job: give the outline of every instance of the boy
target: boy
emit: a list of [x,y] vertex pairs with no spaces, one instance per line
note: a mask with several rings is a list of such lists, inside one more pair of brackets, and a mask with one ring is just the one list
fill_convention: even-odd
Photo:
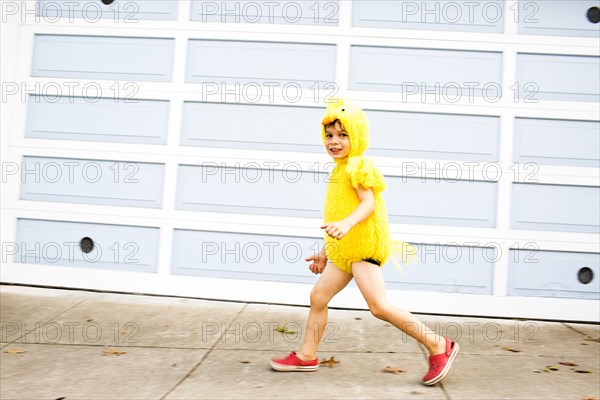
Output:
[[399,246],[404,244],[391,241],[385,203],[381,193],[387,187],[383,176],[375,167],[371,160],[361,155],[368,147],[369,138],[367,118],[361,109],[340,98],[337,102],[328,104],[322,123],[322,136],[326,150],[336,164],[328,183],[324,215],[325,246],[321,252],[305,259],[312,262],[309,267],[312,272],[321,275],[311,292],[310,309],[303,345],[299,352],[292,352],[285,358],[272,358],[271,367],[277,371],[314,371],[318,369],[317,349],[327,322],[329,301],[354,278],[373,315],[382,320],[387,321],[422,343],[429,352],[429,370],[422,381],[425,385],[434,385],[446,376],[459,349],[458,344],[440,336],[430,330],[409,312],[391,305],[386,299],[384,281],[380,268],[387,260],[392,252],[400,250]]

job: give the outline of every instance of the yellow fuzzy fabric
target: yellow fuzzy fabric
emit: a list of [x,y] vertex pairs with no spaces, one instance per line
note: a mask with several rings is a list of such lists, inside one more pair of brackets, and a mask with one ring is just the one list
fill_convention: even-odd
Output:
[[390,236],[387,209],[381,192],[386,189],[386,184],[383,176],[370,159],[361,154],[369,147],[369,130],[367,117],[361,109],[344,99],[340,99],[333,103],[328,103],[322,122],[322,136],[325,144],[325,126],[338,119],[348,133],[350,144],[349,156],[340,160],[335,158],[336,166],[329,177],[324,212],[324,222],[328,223],[342,220],[352,213],[360,202],[356,190],[359,186],[373,189],[375,201],[375,211],[365,220],[356,225],[340,240],[334,239],[325,234],[325,247],[328,259],[343,271],[352,274],[352,262],[370,259],[380,261],[382,267],[392,251],[402,253],[402,260],[406,262],[408,249],[414,250],[411,245],[396,241],[392,242]]

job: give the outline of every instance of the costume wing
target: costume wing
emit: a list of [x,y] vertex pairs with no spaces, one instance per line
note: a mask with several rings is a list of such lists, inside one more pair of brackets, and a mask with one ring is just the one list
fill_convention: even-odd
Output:
[[349,157],[346,171],[350,178],[351,183],[354,188],[358,188],[360,186],[366,189],[371,188],[376,195],[386,189],[387,186],[383,176],[380,171],[376,168],[373,162],[370,158],[363,156],[355,156],[353,157]]

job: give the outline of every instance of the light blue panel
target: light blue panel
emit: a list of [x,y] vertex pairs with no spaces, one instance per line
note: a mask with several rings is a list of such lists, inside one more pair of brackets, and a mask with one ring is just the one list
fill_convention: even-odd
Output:
[[600,123],[595,121],[556,120],[541,119],[515,118],[515,149],[514,160],[518,162],[531,162],[548,165],[559,165],[581,167],[600,167]]
[[260,164],[255,161],[233,166],[229,166],[207,163],[201,166],[180,165],[179,170],[177,200],[176,205],[178,209],[199,211],[274,215],[281,216],[322,218],[323,202],[325,195],[327,174],[316,169],[312,171],[300,171],[300,166],[295,163],[284,163]]
[[401,263],[402,273],[396,266],[390,258],[382,270],[388,288],[407,290],[423,290],[441,292],[485,294],[492,294],[493,271],[495,263],[499,257],[494,247],[484,247],[462,246],[455,244],[442,245],[441,244],[414,244],[417,249],[416,260],[407,266]]
[[499,124],[499,117],[419,113],[380,111],[367,110],[370,128],[370,154],[376,156],[461,160],[494,161],[498,160]]
[[503,1],[458,2],[451,0],[423,1],[358,0],[353,0],[353,26],[377,28],[410,29],[424,30],[499,33],[503,32],[503,24],[504,6]]
[[168,125],[169,101],[138,100],[118,100],[103,98],[93,102],[86,98],[76,97],[61,97],[49,102],[44,96],[30,95],[28,99],[28,109],[26,137],[50,139],[76,140],[149,144],[165,144]]
[[600,58],[591,56],[552,55],[518,53],[517,58],[517,81],[519,85],[519,97],[530,102],[535,102],[539,100],[582,101],[596,102],[600,101]]
[[[335,45],[265,42],[204,40],[190,40],[189,44],[186,81],[193,83],[241,85],[236,97],[247,96],[254,98],[268,98],[271,89],[267,87],[263,88],[264,92],[255,93],[256,87],[251,85],[262,85],[266,83],[273,87],[282,87],[287,85],[288,90],[287,97],[296,98],[297,94],[295,88],[302,87],[317,89],[317,85],[323,86],[335,81]],[[229,95],[236,96],[236,91]]]
[[518,33],[522,34],[539,35],[593,37],[598,38],[600,33],[600,25],[597,23],[592,23],[587,17],[588,10],[593,7],[600,7],[600,2],[597,0],[567,0],[533,1],[521,0],[519,3],[519,11],[518,20],[519,22]]
[[440,100],[456,101],[484,95],[482,89],[486,89],[486,98],[495,98],[499,96],[498,89],[502,86],[501,75],[502,54],[497,52],[485,52],[429,49],[417,49],[385,47],[351,46],[350,89],[358,90],[404,92],[407,100],[419,100],[427,94],[427,98],[435,99],[436,92]]
[[438,180],[434,178],[426,179],[402,177],[385,177],[388,184],[388,190],[383,193],[386,199],[390,222],[399,223],[483,227],[495,227],[496,195],[497,186],[495,182],[464,181],[451,180],[455,177],[449,171],[446,176],[440,176]]
[[320,128],[320,121],[324,112],[323,108],[283,106],[249,105],[245,104],[184,102],[181,144],[189,146],[218,147],[269,150],[316,152],[324,151],[321,139]]
[[205,22],[240,23],[281,24],[294,25],[308,25],[337,26],[339,18],[339,2],[334,0],[288,1],[290,0],[259,2],[251,0],[236,0],[214,1],[192,0],[192,11],[191,20]]
[[115,161],[38,157],[24,156],[21,168],[21,199],[28,200],[105,205],[161,208],[164,168],[163,164]]
[[[518,296],[533,296],[600,299],[600,254],[594,253],[584,253],[544,251],[532,250],[512,250],[510,255],[509,280],[508,294]],[[578,278],[579,270],[586,267],[593,272],[593,279],[587,284],[582,283]]]
[[[159,246],[159,229],[146,227],[85,223],[57,221],[22,219],[18,219],[17,224],[16,245],[18,250],[15,255],[14,262],[21,263],[42,264],[86,268],[140,272],[157,272],[157,258]],[[84,252],[80,244],[84,238],[90,238],[94,246],[88,252]]]
[[198,231],[174,229],[172,269],[173,274],[261,280],[312,283],[316,281],[315,275],[310,272],[305,258],[319,251],[322,247],[322,239],[238,233],[228,233],[209,231]]
[[101,1],[80,0],[74,1],[38,0],[38,11],[37,15],[50,22],[56,20],[65,21],[70,21],[74,18],[82,18],[91,23],[93,23],[101,19],[110,19],[118,23],[131,24],[135,23],[139,20],[176,20],[178,1],[116,0],[107,6]]
[[174,39],[160,38],[137,38],[131,37],[56,35],[35,34],[34,42],[32,76],[68,78],[155,81],[169,82],[171,79],[174,49]]
[[523,184],[515,183],[513,186],[511,223],[513,228],[523,229],[592,233],[600,232],[600,188],[596,187],[552,185],[532,184]]

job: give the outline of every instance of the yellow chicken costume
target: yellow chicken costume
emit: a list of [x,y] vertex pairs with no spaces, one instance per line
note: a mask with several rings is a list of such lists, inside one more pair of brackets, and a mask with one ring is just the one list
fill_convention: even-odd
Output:
[[362,155],[369,145],[369,130],[367,117],[361,109],[344,99],[339,99],[335,102],[328,103],[325,115],[322,120],[322,136],[324,144],[326,140],[325,127],[338,119],[348,133],[350,144],[349,156],[342,159],[334,159],[336,166],[329,176],[324,211],[324,224],[336,221],[341,221],[353,212],[360,202],[356,190],[359,186],[373,189],[375,204],[374,212],[366,219],[356,225],[340,240],[332,238],[325,233],[325,248],[328,259],[343,271],[352,274],[352,263],[361,260],[378,261],[382,267],[393,251],[402,253],[402,259],[406,264],[407,249],[410,248],[410,254],[414,254],[414,248],[409,244],[397,241],[391,241],[386,204],[381,193],[387,186],[383,176],[370,159]]

